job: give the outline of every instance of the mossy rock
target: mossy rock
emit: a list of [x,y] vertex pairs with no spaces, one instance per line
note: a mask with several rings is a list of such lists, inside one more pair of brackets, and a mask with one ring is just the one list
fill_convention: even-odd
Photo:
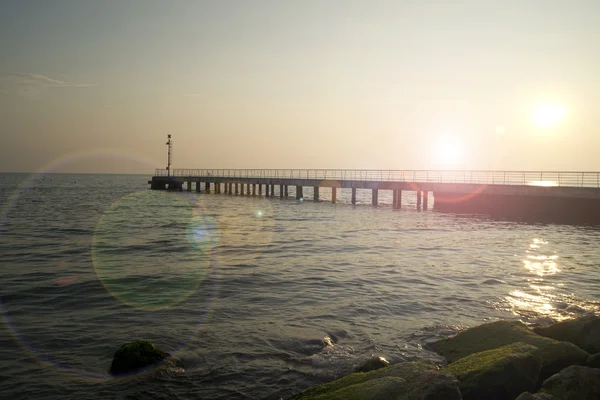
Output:
[[519,321],[497,321],[470,328],[457,334],[456,336],[440,340],[427,346],[446,358],[450,363],[475,353],[492,349],[518,342],[526,343],[539,348],[547,344],[556,343],[553,340],[537,335]]
[[570,366],[546,380],[543,384],[542,389],[538,392],[541,394],[548,394],[560,400],[596,400],[600,399],[600,369],[578,366]]
[[459,383],[454,375],[442,372],[434,371],[426,371],[413,380],[408,382],[408,390],[398,396],[396,400],[463,400],[459,387]]
[[372,371],[389,366],[389,362],[385,359],[386,358],[373,356],[370,358],[363,364],[359,367],[355,369],[355,372],[367,372]]
[[597,353],[590,356],[587,361],[587,366],[593,368],[600,368],[600,353]]
[[440,340],[429,345],[432,349],[446,358],[450,364],[459,359],[475,353],[492,349],[518,342],[522,342],[539,348],[542,355],[542,367],[540,375],[540,382],[569,365],[585,365],[588,354],[575,346],[568,343],[562,343],[552,339],[538,335],[521,322],[517,321],[498,321],[474,327],[461,332],[454,337]]
[[543,357],[542,369],[540,375],[540,380],[544,380],[565,368],[572,365],[580,365],[585,366],[590,354],[569,342],[563,341],[561,342],[551,343],[543,346],[541,349]]
[[524,392],[515,399],[516,400],[554,400],[556,399],[552,396],[548,394],[542,393],[538,393],[532,394],[528,392]]
[[441,371],[455,375],[458,379],[461,392],[464,400],[478,399],[495,400],[512,400],[522,392],[535,390],[542,364],[542,357],[538,348],[525,343],[519,342],[497,348],[472,354],[460,359],[445,367]]
[[371,380],[361,383],[342,388],[334,392],[329,392],[317,396],[303,397],[301,399],[322,400],[397,400],[399,392],[403,392],[407,390],[407,383],[404,379],[396,377],[382,377],[380,378]]
[[[356,372],[334,381],[317,386],[292,397],[288,400],[339,400],[350,399],[349,393],[356,392],[368,392],[377,388],[382,397],[374,397],[381,400],[389,398],[384,396],[390,386],[394,386],[394,396],[389,399],[398,399],[426,398],[430,400],[460,400],[460,393],[458,389],[458,383],[454,377],[436,372],[435,366],[419,362],[405,362],[368,372]],[[373,397],[355,397],[362,400]],[[428,397],[423,396],[422,393],[429,393]],[[384,378],[394,378],[384,380]]]
[[567,341],[574,344],[590,353],[596,353],[600,352],[600,316],[592,315],[588,315],[580,318],[561,322],[545,327],[535,327],[533,331],[539,335],[561,341]]
[[[394,370],[391,374],[399,374],[405,376],[381,376],[381,374],[371,374],[365,382],[358,379],[346,379],[350,377],[357,378],[357,373],[328,384],[322,385],[290,398],[289,400],[413,400],[462,400],[457,379],[452,375],[430,370],[423,371],[420,363],[404,363],[402,367],[394,369],[393,366],[384,368],[383,370]],[[361,373],[361,378],[365,378],[367,374]]]
[[110,370],[110,373],[115,374],[121,374],[135,371],[159,363],[171,356],[167,353],[162,351],[155,347],[150,341],[144,340],[136,340],[136,341],[122,345],[118,351],[114,355]]

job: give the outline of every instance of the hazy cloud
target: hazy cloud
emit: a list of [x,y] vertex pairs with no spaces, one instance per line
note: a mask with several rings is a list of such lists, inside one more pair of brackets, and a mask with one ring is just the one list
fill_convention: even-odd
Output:
[[201,96],[204,94],[200,93],[186,93],[188,94],[184,94],[184,96],[193,97]]
[[[71,83],[51,78],[40,74],[22,73],[10,73],[0,77],[0,80],[12,82],[18,86],[17,93],[23,97],[34,100],[39,99],[42,93],[49,88],[56,87],[73,87],[84,88],[94,86],[94,84],[80,83]],[[7,93],[4,90],[2,92]]]
[[21,84],[30,84],[35,85],[39,84],[43,85],[59,87],[86,87],[95,86],[92,84],[82,84],[68,83],[63,81],[50,78],[43,75],[38,74],[22,73],[9,73],[6,77],[15,81]]

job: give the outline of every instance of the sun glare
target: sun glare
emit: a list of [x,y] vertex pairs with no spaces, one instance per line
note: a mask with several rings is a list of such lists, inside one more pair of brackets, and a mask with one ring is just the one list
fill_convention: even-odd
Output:
[[450,166],[448,167],[456,166],[460,162],[462,154],[461,149],[458,143],[454,140],[446,138],[441,140],[438,144],[437,149],[437,161],[444,166]]
[[534,119],[536,123],[540,126],[548,128],[555,126],[558,123],[565,117],[566,113],[566,109],[563,105],[557,104],[542,104],[537,107],[534,113]]

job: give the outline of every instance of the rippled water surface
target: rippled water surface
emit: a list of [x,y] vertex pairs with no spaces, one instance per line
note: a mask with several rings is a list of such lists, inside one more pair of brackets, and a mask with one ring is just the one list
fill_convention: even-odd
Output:
[[[600,302],[600,232],[595,228],[564,225],[534,225],[415,210],[415,199],[406,193],[402,211],[392,211],[390,193],[380,192],[380,208],[370,207],[370,191],[359,192],[359,206],[349,205],[349,193],[338,194],[339,203],[271,199],[209,194],[156,192],[147,190],[147,176],[83,175],[0,175],[1,222],[0,227],[0,290],[3,320],[0,336],[0,392],[7,398],[134,398],[278,399],[349,372],[372,353],[394,361],[423,359],[441,361],[424,346],[431,341],[468,326],[499,318],[520,319],[528,323],[546,323],[598,309]],[[106,374],[114,353],[122,343],[145,337],[181,359],[185,371],[151,371],[117,379]],[[329,199],[327,189],[321,188],[321,199]],[[312,198],[312,190],[305,189],[305,197]]]

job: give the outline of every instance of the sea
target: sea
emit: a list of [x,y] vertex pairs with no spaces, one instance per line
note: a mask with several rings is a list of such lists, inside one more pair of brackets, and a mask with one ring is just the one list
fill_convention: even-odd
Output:
[[[312,189],[304,188],[305,199],[296,201],[292,187],[287,199],[273,198],[149,190],[149,175],[1,174],[0,185],[0,398],[12,399],[284,399],[307,388],[347,374],[371,356],[383,356],[392,363],[421,360],[440,364],[444,361],[428,349],[428,343],[474,325],[501,319],[516,319],[528,324],[546,324],[600,310],[600,228],[592,226],[535,224],[493,219],[480,215],[451,214],[417,209],[414,194],[404,193],[402,210],[392,210],[391,194],[380,190],[378,207],[371,206],[371,191],[358,190],[358,205],[350,204],[350,191],[338,190],[338,203],[331,204],[328,189],[320,188],[321,202],[312,201]],[[155,367],[116,378],[108,373],[113,355],[122,344],[145,338],[178,359],[180,367]]]

